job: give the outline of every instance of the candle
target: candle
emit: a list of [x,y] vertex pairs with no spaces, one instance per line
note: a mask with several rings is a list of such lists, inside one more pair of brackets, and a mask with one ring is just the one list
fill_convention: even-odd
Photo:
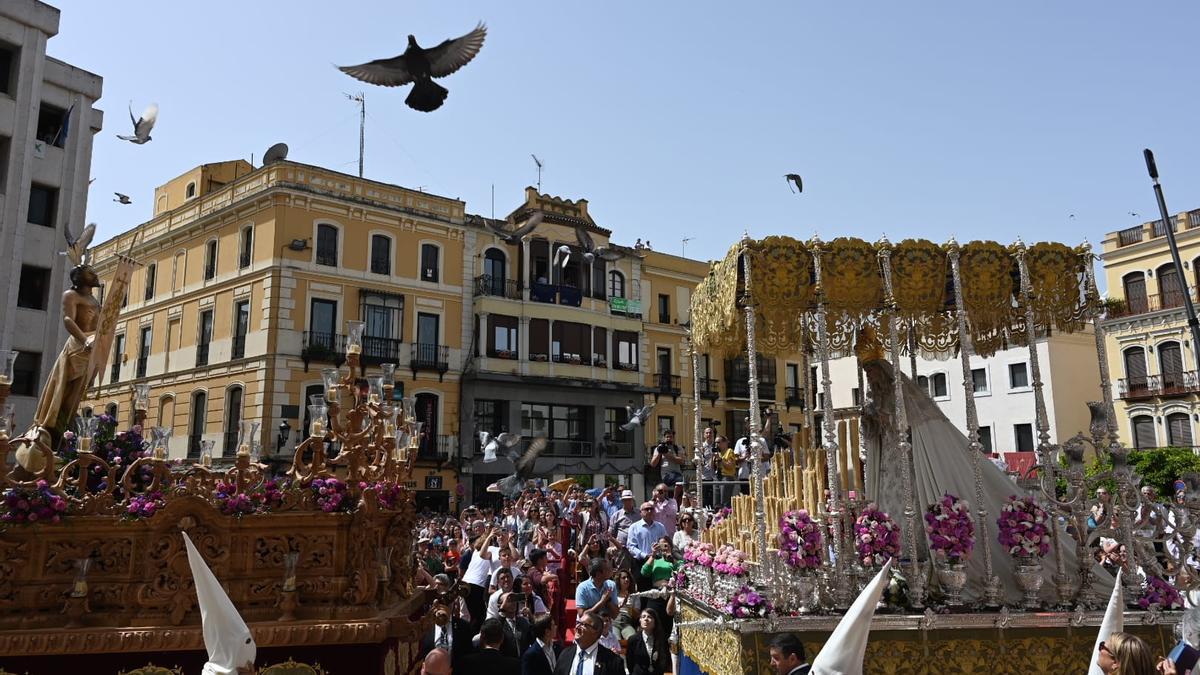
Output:
[[0,385],[10,385],[11,381],[9,376],[5,374],[0,374]]
[[348,345],[347,350],[347,354],[361,354],[361,345],[352,343]]
[[165,449],[161,446],[155,447],[154,455],[155,459],[161,460],[165,459]]
[[296,590],[296,579],[295,575],[290,575],[285,578],[282,590],[286,592],[291,592]]
[[249,455],[250,449],[248,444],[241,444],[238,451],[238,455]]
[[311,431],[310,435],[313,437],[323,437],[325,434],[325,425],[324,420],[318,419],[314,419],[311,423]]
[[203,453],[201,457],[201,465],[205,467],[211,467],[212,461],[211,454],[207,453]]
[[396,434],[396,430],[395,425],[390,419],[385,419],[383,427],[383,434],[384,438],[394,439]]
[[381,400],[380,395],[376,393],[371,393],[369,399],[371,404],[379,405]]
[[79,452],[90,452],[90,449],[92,441],[92,437],[87,437],[79,436]]
[[88,594],[88,586],[86,581],[80,580],[76,580],[73,585],[72,596],[77,598],[86,597]]
[[855,483],[857,490],[861,492],[864,488],[863,468],[860,451],[860,444],[859,423],[859,419],[851,419],[851,444]]

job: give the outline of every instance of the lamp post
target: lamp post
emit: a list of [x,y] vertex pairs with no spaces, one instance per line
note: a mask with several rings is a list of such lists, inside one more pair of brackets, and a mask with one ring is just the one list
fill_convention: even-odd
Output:
[[278,428],[277,453],[280,453],[286,445],[290,437],[291,429],[289,422],[287,420],[283,420]]

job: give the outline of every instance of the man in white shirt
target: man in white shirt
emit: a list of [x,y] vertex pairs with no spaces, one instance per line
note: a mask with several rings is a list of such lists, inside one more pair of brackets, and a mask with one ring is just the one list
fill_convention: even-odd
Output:
[[625,665],[622,658],[598,643],[605,625],[603,618],[595,612],[587,612],[579,617],[575,631],[575,644],[565,649],[557,658],[554,675],[619,675],[625,671]]
[[521,656],[521,669],[523,675],[553,675],[559,655],[553,643],[553,639],[556,632],[556,625],[552,617],[547,616],[533,622],[530,629],[530,633],[534,640]]
[[488,602],[486,618],[493,618],[500,616],[500,609],[499,602],[502,595],[512,590],[514,577],[511,571],[507,568],[501,566],[496,572],[494,577],[496,589],[490,596]]

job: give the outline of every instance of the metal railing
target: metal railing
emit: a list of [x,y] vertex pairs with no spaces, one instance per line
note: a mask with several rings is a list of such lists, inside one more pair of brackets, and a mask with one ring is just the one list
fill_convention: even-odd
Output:
[[530,297],[531,301],[552,304],[557,303],[558,295],[558,286],[548,283],[534,282],[530,286]]
[[[1166,235],[1166,228],[1160,218],[1152,224],[1152,231],[1151,238],[1157,238],[1162,237]],[[1173,216],[1171,219],[1171,232],[1177,232],[1178,226]]]
[[414,370],[435,370],[443,373],[448,370],[448,346],[433,344],[413,343],[410,349],[410,367]]
[[519,358],[518,350],[506,350],[490,349],[486,351],[488,357],[509,360],[515,360]]
[[1122,230],[1117,233],[1118,237],[1118,247],[1121,247],[1139,243],[1143,240],[1144,234],[1144,229],[1141,225]]
[[239,359],[245,357],[245,351],[246,335],[234,335],[232,339],[231,348],[231,359]]
[[[1184,306],[1184,292],[1180,291],[1170,291],[1164,294],[1158,294],[1128,297],[1117,300],[1109,301],[1107,308],[1107,318],[1111,319],[1137,315],[1165,310],[1180,308]],[[1200,303],[1200,293],[1196,287],[1192,287],[1187,290],[1194,303]]]
[[655,388],[658,392],[677,395],[681,392],[681,376],[664,373],[656,373],[654,376]]
[[580,355],[568,354],[557,354],[552,356],[552,360],[557,363],[572,365],[589,365]]
[[458,446],[458,437],[449,435],[423,435],[418,449],[416,459],[424,461],[437,461],[444,462],[454,455],[454,452]]
[[634,363],[626,363],[619,361],[615,361],[613,367],[618,370],[626,371],[635,372],[639,370],[638,364]]
[[522,290],[517,279],[508,279],[499,276],[484,274],[475,278],[474,296],[491,296],[517,300],[522,300]]
[[803,410],[805,403],[801,387],[789,386],[785,388],[785,405],[789,407],[794,406],[800,406]]
[[699,385],[701,399],[710,399],[715,401],[719,396],[717,385],[717,380],[713,378],[700,378]]
[[[730,398],[749,399],[750,389],[747,380],[737,380],[725,379],[726,397]],[[770,381],[768,382],[760,382],[758,386],[758,395],[760,399],[767,401],[774,401],[776,396],[776,382]]]
[[303,335],[302,356],[310,360],[336,361],[341,359],[345,351],[345,336],[341,334],[316,331],[305,331]]
[[569,286],[558,286],[558,304],[579,307],[582,303],[583,294],[580,288]]
[[362,353],[361,357],[365,363],[399,363],[402,349],[402,340],[388,337],[362,336]]
[[1133,399],[1157,396],[1177,396],[1200,392],[1200,373],[1193,371],[1166,372],[1161,374],[1130,378],[1122,378],[1118,380],[1118,394],[1121,399]]
[[336,250],[333,251],[323,250],[318,246],[315,256],[315,263],[319,265],[337,267],[337,255]]
[[207,366],[209,362],[210,344],[206,343],[197,346],[195,367],[200,367]]

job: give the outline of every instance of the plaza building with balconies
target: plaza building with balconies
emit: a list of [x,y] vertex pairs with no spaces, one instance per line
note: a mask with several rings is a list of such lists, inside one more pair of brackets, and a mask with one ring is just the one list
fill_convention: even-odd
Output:
[[1124,443],[1138,449],[1197,446],[1197,421],[1200,416],[1200,370],[1188,328],[1185,307],[1185,295],[1197,303],[1200,280],[1200,209],[1174,215],[1169,220],[1176,237],[1183,269],[1178,271],[1172,261],[1162,219],[1109,233],[1104,239],[1102,259],[1107,287],[1105,329],[1108,366],[1113,383],[1120,434]]
[[469,306],[465,305],[464,206],[463,202],[285,160],[258,167],[238,160],[197,166],[155,190],[153,218],[96,247],[96,267],[103,280],[114,274],[117,253],[127,253],[140,263],[130,282],[107,369],[81,406],[84,414],[113,413],[123,427],[131,423],[130,397],[133,383],[150,383],[152,400],[145,424],[171,428],[170,457],[191,460],[199,457],[201,440],[213,441],[216,460],[233,457],[242,420],[260,421],[264,457],[287,457],[308,427],[308,397],[323,391],[321,369],[344,366],[346,321],[363,320],[362,374],[378,373],[380,363],[396,363],[396,396],[415,397],[417,418],[425,423],[414,472],[419,505],[446,509],[455,493],[460,379]]

